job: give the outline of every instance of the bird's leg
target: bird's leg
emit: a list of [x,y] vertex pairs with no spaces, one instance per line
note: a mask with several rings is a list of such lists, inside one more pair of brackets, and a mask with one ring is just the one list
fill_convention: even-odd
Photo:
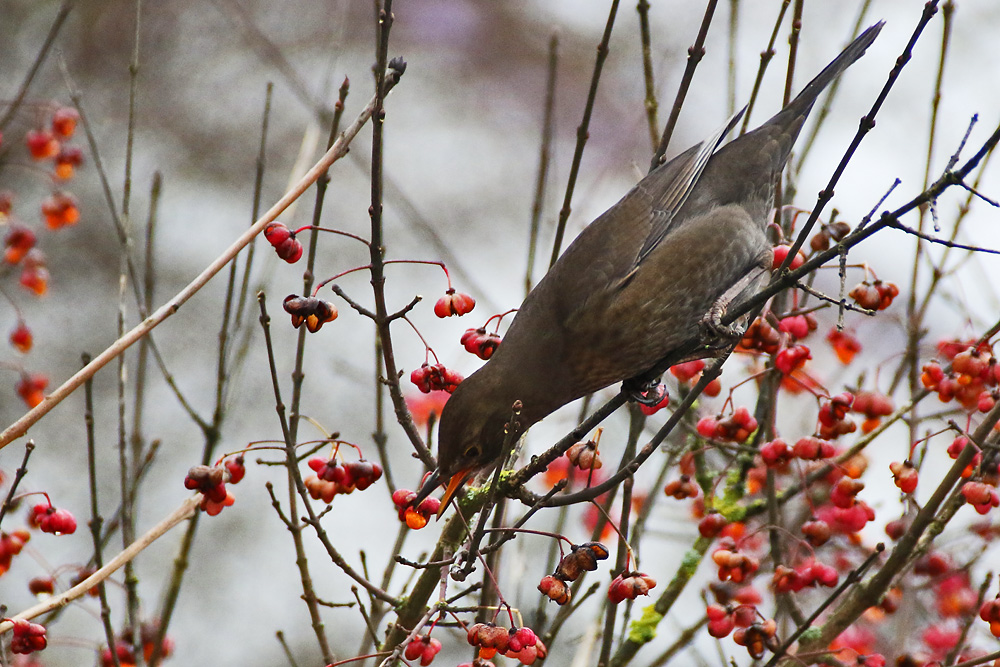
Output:
[[723,341],[736,339],[742,337],[746,326],[745,318],[741,318],[735,322],[729,325],[722,324],[722,319],[731,303],[749,286],[757,282],[767,270],[763,265],[757,265],[719,296],[707,313],[703,316],[699,323],[707,338],[723,339]]

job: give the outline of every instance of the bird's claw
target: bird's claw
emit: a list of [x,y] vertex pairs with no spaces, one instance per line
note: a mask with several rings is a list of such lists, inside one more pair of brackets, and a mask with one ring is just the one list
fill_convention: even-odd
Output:
[[724,307],[719,307],[715,305],[699,320],[699,325],[705,338],[709,340],[715,340],[723,342],[731,342],[741,339],[745,331],[744,317],[729,325],[722,324],[722,318],[726,311]]
[[623,382],[623,390],[627,392],[631,401],[650,407],[658,405],[667,394],[666,388],[657,380],[643,380],[636,378]]

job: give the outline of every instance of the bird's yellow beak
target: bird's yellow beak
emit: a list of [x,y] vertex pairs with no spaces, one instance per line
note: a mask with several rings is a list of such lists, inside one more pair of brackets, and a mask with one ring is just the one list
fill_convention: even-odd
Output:
[[457,492],[472,475],[476,469],[472,466],[467,467],[467,468],[460,470],[450,478],[448,485],[442,498],[440,507],[437,516],[439,518],[443,515],[453,497]]

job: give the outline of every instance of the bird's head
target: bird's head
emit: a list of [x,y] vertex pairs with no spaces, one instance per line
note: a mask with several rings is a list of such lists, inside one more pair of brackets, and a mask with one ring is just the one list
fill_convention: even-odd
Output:
[[441,503],[441,514],[459,488],[475,474],[493,467],[499,462],[506,434],[505,425],[511,416],[511,406],[484,391],[476,381],[475,374],[459,385],[442,410],[439,426],[438,468],[425,482],[418,494],[419,500],[425,497],[442,484],[448,485]]

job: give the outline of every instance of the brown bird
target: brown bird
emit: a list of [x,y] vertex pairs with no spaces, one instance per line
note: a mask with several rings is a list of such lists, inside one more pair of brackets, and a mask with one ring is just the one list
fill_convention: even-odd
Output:
[[653,170],[616,204],[586,227],[525,299],[499,347],[487,363],[460,384],[445,405],[440,418],[438,468],[425,483],[418,497],[422,498],[447,481],[442,511],[459,487],[475,473],[491,470],[498,464],[513,403],[521,400],[518,434],[574,399],[621,381],[642,377],[666,358],[682,353],[689,359],[711,355],[725,333],[718,320],[728,304],[737,304],[755,293],[771,267],[772,251],[765,233],[773,203],[774,187],[806,118],[819,94],[844,70],[862,56],[883,26],[879,22],[859,36],[785,107],[763,125],[719,148],[723,138],[741,117],[742,111],[719,133]]

